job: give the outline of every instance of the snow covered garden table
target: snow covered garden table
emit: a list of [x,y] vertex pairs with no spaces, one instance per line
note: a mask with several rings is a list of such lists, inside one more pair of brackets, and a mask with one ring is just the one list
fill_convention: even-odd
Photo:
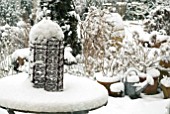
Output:
[[84,77],[79,77],[73,76],[66,74],[64,76],[64,91],[60,92],[48,92],[41,88],[38,89],[33,87],[33,85],[30,80],[29,76],[25,73],[21,73],[21,74],[4,77],[4,78],[0,79],[0,107],[7,109],[9,114],[14,114],[14,111],[29,112],[35,113],[64,114],[84,114],[88,113],[88,111],[96,109],[106,104],[108,99],[108,94],[106,89],[101,85],[92,80],[88,79]]

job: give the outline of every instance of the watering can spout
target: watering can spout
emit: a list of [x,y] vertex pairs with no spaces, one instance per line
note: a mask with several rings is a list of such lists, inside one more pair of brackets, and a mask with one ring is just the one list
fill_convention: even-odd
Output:
[[139,94],[143,91],[145,90],[145,89],[149,84],[147,82],[146,84],[136,88],[136,93]]
[[154,83],[153,77],[152,77],[149,75],[148,74],[145,81],[140,83],[140,85],[139,83],[140,87],[137,87],[136,90],[137,93],[140,93],[145,90],[146,87],[150,85],[153,85]]

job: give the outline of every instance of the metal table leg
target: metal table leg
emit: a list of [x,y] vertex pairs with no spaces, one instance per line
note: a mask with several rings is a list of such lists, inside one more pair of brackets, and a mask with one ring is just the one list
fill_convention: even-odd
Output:
[[77,112],[73,112],[70,114],[88,114],[88,111],[79,111]]
[[53,112],[55,113],[49,113],[51,112],[47,113],[35,113],[38,114],[88,114],[88,111],[79,111],[75,112],[55,112],[57,113]]
[[15,114],[14,111],[10,109],[6,109],[9,114]]

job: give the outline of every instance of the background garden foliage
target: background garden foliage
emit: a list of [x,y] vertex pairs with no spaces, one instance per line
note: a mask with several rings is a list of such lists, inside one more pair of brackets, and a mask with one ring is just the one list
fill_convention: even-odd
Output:
[[[149,0],[151,1],[143,0],[87,0],[0,0],[0,54],[0,61],[3,61],[5,57],[11,54],[14,50],[23,48],[28,47],[29,34],[30,28],[44,18],[49,18],[60,25],[65,35],[64,40],[64,47],[72,47],[70,53],[75,57],[82,54],[86,55],[85,59],[93,63],[94,58],[104,58],[101,60],[109,59],[103,55],[107,56],[106,50],[107,52],[111,46],[115,47],[115,43],[111,44],[105,41],[112,39],[113,40],[121,38],[121,43],[125,35],[120,33],[123,36],[119,37],[112,37],[120,31],[116,29],[116,25],[114,21],[107,21],[109,15],[112,19],[116,19],[116,17],[112,17],[110,13],[120,13],[118,9],[125,8],[125,11],[121,13],[123,20],[130,21],[136,21],[143,20],[145,29],[145,32],[151,33],[152,31],[156,31],[164,35],[170,35],[169,31],[170,25],[170,21],[169,17],[170,13],[170,0]],[[107,64],[100,61],[97,63]],[[107,45],[102,48],[103,43]],[[115,58],[116,54],[111,53]],[[96,52],[93,50],[97,50]],[[91,68],[88,69],[91,70]]]

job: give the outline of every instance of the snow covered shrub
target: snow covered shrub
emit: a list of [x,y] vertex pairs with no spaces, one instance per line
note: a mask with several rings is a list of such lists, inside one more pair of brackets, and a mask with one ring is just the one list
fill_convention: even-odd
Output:
[[169,76],[170,74],[169,75],[170,61],[170,56],[169,58],[170,52],[170,46],[169,48],[170,42],[170,37],[168,37],[168,40],[160,46],[161,54],[162,55],[161,59],[159,63],[159,69],[161,73],[161,78],[160,79],[164,76],[162,75],[166,75]]
[[170,25],[170,17],[169,19],[170,11],[170,7],[168,6],[158,6],[153,10],[151,11],[148,17],[149,18],[144,21],[145,29],[148,32],[157,31],[165,35],[166,33],[166,35],[170,35],[170,29],[169,31]]
[[[128,39],[123,46],[123,50],[122,52],[124,56],[123,56],[125,60],[126,67],[125,67],[127,71],[130,67],[134,68],[139,72],[140,72],[138,76],[140,77],[140,82],[144,82],[147,78],[147,75],[151,76],[153,79],[155,84],[147,86],[143,92],[147,94],[155,94],[157,93],[158,83],[160,75],[160,71],[158,70],[159,64],[160,61],[162,57],[161,52],[159,48],[148,47],[147,45],[143,45],[140,40],[142,39],[139,37],[145,37],[143,38],[150,39],[150,38],[152,39],[154,35],[151,35],[147,34],[150,36],[144,35],[144,31],[142,35],[143,36],[140,36],[138,32],[136,31],[135,31],[132,36],[133,40],[132,41],[128,41]],[[151,46],[154,45],[156,45],[152,42],[151,44],[150,40],[148,41]]]
[[19,15],[22,19],[24,21],[27,23],[31,23],[30,16],[32,12],[33,5],[31,0],[21,0],[20,3],[20,14]]
[[127,6],[127,2],[116,2],[116,9],[119,14],[123,17],[125,16],[125,14]]
[[148,6],[146,4],[137,2],[131,2],[133,3],[129,3],[128,2],[127,7],[124,18],[126,20],[141,20],[145,19],[145,18],[148,14]]
[[170,38],[169,36],[167,42],[163,43],[160,47],[162,57],[160,62],[160,66],[161,66],[165,69],[170,68],[170,57],[169,59],[170,51],[170,46],[169,48],[170,42]]
[[161,34],[157,32],[155,31],[154,31],[150,33],[148,33],[143,31],[138,35],[140,35],[139,38],[139,42],[145,47],[156,48],[160,48],[160,47],[163,43],[167,42],[168,38],[168,36],[163,35],[159,35]]
[[23,47],[28,47],[29,37],[29,33],[31,28],[30,24],[25,22],[25,21],[22,20],[17,23],[17,27],[19,28],[20,33],[18,34],[21,34],[20,39],[24,40],[23,41],[23,43],[21,43],[25,46]]
[[31,14],[32,2],[31,0],[16,0],[18,1],[14,0],[1,0],[0,3],[0,25],[4,26],[6,23],[10,25],[11,26],[16,26],[17,23],[20,19],[21,18],[26,22],[30,23],[29,16]]
[[102,10],[96,9],[95,7],[91,7],[90,10],[89,14],[88,14],[86,19],[83,23],[82,21],[81,31],[83,39],[83,51],[86,71],[88,76],[93,76],[93,73],[96,71],[103,71],[104,75],[107,75],[106,71],[112,71],[111,65],[113,61],[116,54],[120,48],[121,47],[121,43],[123,40],[125,34],[124,31],[124,27],[122,19],[120,15],[116,13],[113,13],[106,9]]
[[126,61],[127,67],[127,68],[129,67],[133,67],[140,71],[141,72],[146,73],[147,69],[150,68],[156,68],[160,60],[160,54],[159,49],[152,48],[146,47],[148,46],[143,46],[142,42],[141,44],[139,33],[136,31],[135,31],[132,36],[133,40],[132,41],[128,41],[124,42],[122,53],[125,56],[123,56]]
[[13,53],[6,56],[5,57],[4,59],[0,61],[0,78],[10,75],[22,72],[27,72],[28,74],[28,64],[29,54],[29,50],[28,48],[24,48],[22,49],[18,49],[13,52]]
[[19,2],[14,0],[1,0],[0,3],[0,19],[1,17],[0,21],[0,25],[4,26],[7,22],[9,24],[12,25],[16,25],[17,21],[18,21],[19,7]]
[[44,0],[40,0],[40,11],[38,11],[37,18],[39,18],[40,21],[42,18],[43,17],[49,18],[54,21],[57,22],[62,29],[64,33],[64,46],[68,46],[69,45],[73,50],[72,52],[73,56],[77,56],[76,55],[81,53],[81,45],[80,38],[78,36],[77,29],[78,23],[80,19],[79,15],[75,12],[75,10],[73,2],[70,0],[64,0],[60,1],[52,0],[48,1]]
[[0,27],[1,34],[0,41],[0,61],[4,60],[8,55],[13,53],[16,49],[18,49],[22,48],[27,47],[27,42],[25,38],[26,33],[22,27],[18,28],[20,27],[14,27],[10,26],[7,24],[4,26]]

